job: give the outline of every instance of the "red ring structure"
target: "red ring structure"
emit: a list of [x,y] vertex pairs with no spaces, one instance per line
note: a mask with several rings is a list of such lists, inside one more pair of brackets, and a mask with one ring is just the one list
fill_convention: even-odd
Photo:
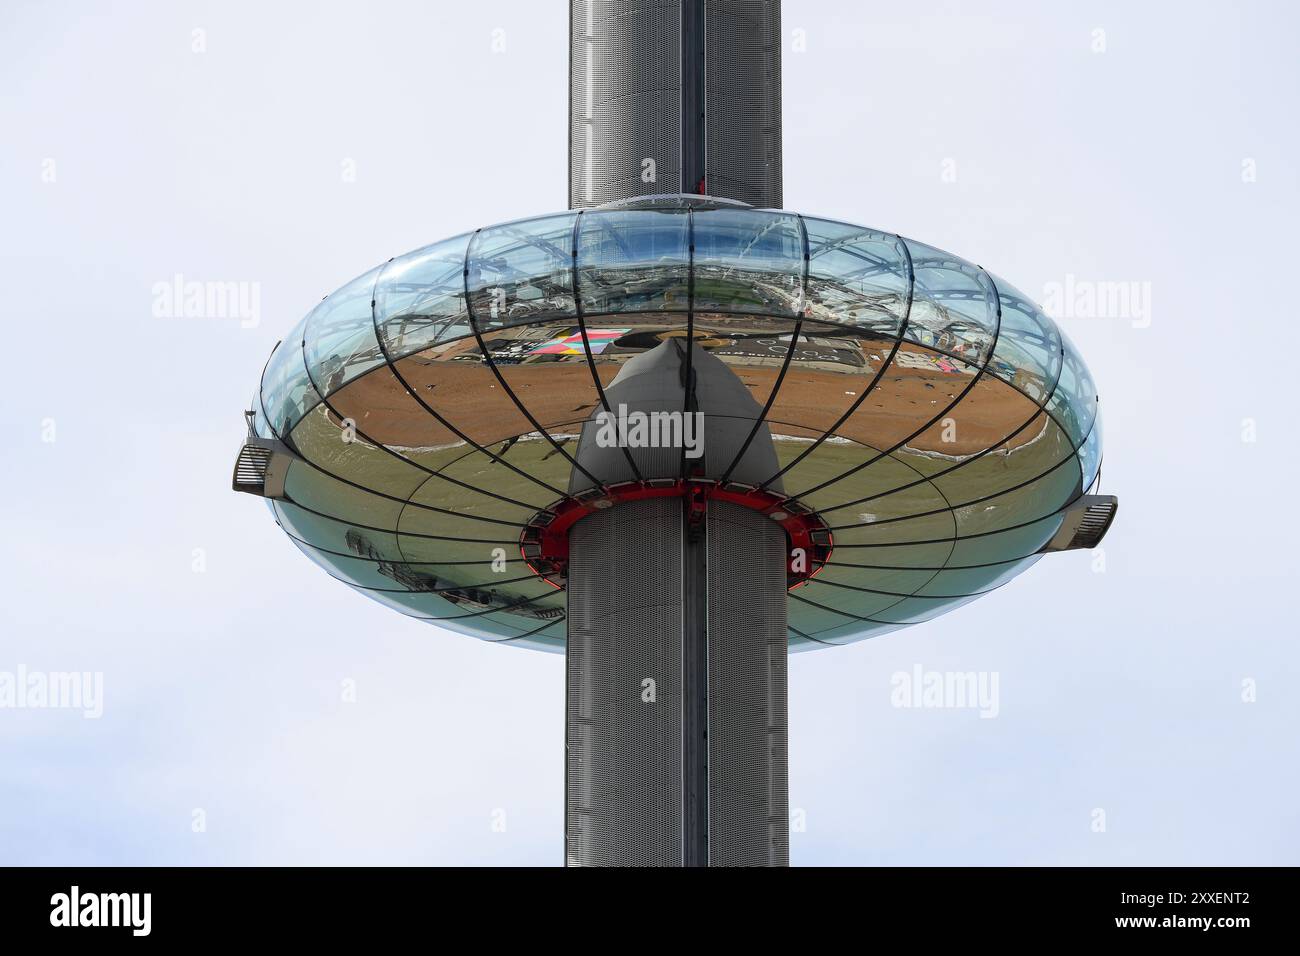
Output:
[[796,500],[758,487],[731,482],[721,486],[715,481],[696,479],[655,479],[614,484],[562,499],[534,516],[521,534],[520,549],[525,562],[533,572],[556,588],[563,588],[566,584],[569,555],[568,531],[581,519],[591,514],[627,502],[652,498],[681,497],[689,500],[689,519],[693,524],[703,521],[709,501],[721,501],[750,508],[778,522],[787,535],[787,589],[793,589],[804,584],[822,569],[833,550],[833,538],[828,526],[819,515]]

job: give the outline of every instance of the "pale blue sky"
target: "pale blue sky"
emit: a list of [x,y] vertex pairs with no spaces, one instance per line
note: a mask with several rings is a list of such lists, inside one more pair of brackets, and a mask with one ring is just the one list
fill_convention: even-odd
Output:
[[[565,206],[566,3],[484,1],[478,3],[6,3],[0,14],[0,275],[8,298],[6,378],[0,669],[103,671],[104,715],[0,708],[0,864],[473,863],[558,864],[562,858],[562,658],[478,643],[399,616],[330,580],[292,547],[259,501],[228,490],[246,405],[271,347],[320,296],[388,257],[477,226]],[[1100,574],[1087,552],[1050,557],[1002,590],[934,622],[851,647],[795,656],[791,666],[791,802],[808,822],[792,839],[793,863],[1300,864],[1295,540],[1296,380],[1290,337],[1298,179],[1296,8],[1288,3],[842,3],[785,0],[785,191],[787,207],[900,232],[982,264],[1033,296],[1067,280],[1150,283],[1151,326],[1120,316],[1061,318],[1097,378],[1106,422],[1103,490],[1122,497]],[[999,673],[1000,715],[891,708],[890,674],[914,667]],[[191,280],[260,282],[260,322],[154,317],[152,287],[179,274]],[[341,681],[356,681],[357,703],[341,701]],[[1256,680],[1257,702],[1242,702],[1244,679]],[[1106,832],[1092,832],[1094,808],[1106,811]]]

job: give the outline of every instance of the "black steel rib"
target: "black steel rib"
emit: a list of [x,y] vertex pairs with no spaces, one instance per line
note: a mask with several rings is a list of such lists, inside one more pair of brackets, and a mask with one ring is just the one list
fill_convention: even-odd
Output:
[[[464,272],[465,301],[469,319],[485,363],[515,405],[537,432],[549,442],[557,452],[565,458],[596,486],[603,486],[602,482],[565,450],[536,419],[508,384],[497,365],[493,360],[475,315],[469,285],[469,264],[475,240],[482,231],[478,229],[467,245]],[[560,493],[562,497],[567,493]]]

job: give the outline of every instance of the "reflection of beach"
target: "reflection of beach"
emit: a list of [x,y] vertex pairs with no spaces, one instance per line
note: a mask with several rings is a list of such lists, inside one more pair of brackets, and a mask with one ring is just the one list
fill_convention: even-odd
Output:
[[[970,374],[944,372],[936,368],[908,368],[895,362],[835,434],[880,449],[904,442],[911,450],[961,457],[972,455],[1002,442],[1034,416],[1036,406],[1015,389],[988,375],[983,376],[955,407],[948,408],[970,383]],[[874,371],[849,378],[840,374],[790,369],[768,417],[773,423],[798,422],[800,427],[790,429],[774,423],[773,433],[805,435],[827,431],[855,403]],[[766,369],[746,369],[738,373],[760,401],[765,401],[776,375]],[[1033,440],[1038,430],[1031,425],[1009,442],[1012,449]],[[943,418],[914,438],[912,434],[941,412]]]
[[[903,442],[913,451],[953,457],[970,456],[1000,443],[1034,416],[1035,404],[1007,384],[986,372],[955,408],[949,408],[970,382],[974,368],[908,343],[836,434],[872,447],[887,447]],[[491,370],[478,361],[477,343],[473,339],[397,361],[396,366],[407,385],[441,417],[474,442],[487,445],[536,431]],[[798,351],[808,357],[790,364],[769,415],[775,434],[811,438],[830,429],[860,397],[892,343],[851,338],[838,340],[814,338]],[[395,447],[430,448],[453,445],[463,440],[418,403],[392,373],[382,367],[344,386],[329,399],[341,417],[353,417],[359,430],[378,442]],[[501,376],[540,425],[568,430],[591,413],[600,400],[584,355],[497,365]],[[784,365],[784,355],[730,354],[727,348],[711,350],[730,365],[761,407],[766,403]],[[618,353],[611,346],[595,363],[603,387],[607,387],[631,352]],[[1012,449],[1033,441],[1042,429],[1031,425],[1010,441]],[[544,341],[556,330],[533,330],[525,341]],[[941,420],[914,438],[911,434],[942,412]],[[760,351],[759,340],[742,340],[751,352]]]

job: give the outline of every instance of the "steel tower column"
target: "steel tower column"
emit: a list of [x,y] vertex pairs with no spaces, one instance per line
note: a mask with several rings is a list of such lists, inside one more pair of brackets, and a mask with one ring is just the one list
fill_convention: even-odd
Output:
[[[573,865],[783,865],[788,863],[786,701],[786,536],[780,525],[741,505],[709,500],[688,480],[682,497],[624,501],[582,519],[569,532],[566,692],[566,860]],[[705,193],[762,207],[781,207],[780,0],[570,0],[570,207],[577,208],[665,193]],[[592,474],[605,481],[707,479],[763,482],[778,470],[766,425],[749,443],[750,424],[763,415],[747,389],[723,363],[677,338],[625,364],[607,390],[608,403],[654,413],[702,412],[707,417],[705,458],[686,467],[681,450],[599,448],[585,427],[569,493],[593,494]]]
[[589,207],[640,196],[673,193],[704,193],[771,209],[782,206],[780,46],[780,0],[570,0],[569,207]]
[[[628,456],[646,481],[680,485],[681,495],[610,502],[577,522],[569,532],[567,588],[568,620],[566,679],[566,860],[572,865],[783,865],[788,862],[787,713],[787,539],[783,527],[755,509],[708,497],[708,481],[682,480],[682,449],[606,447],[597,441],[594,415],[580,436],[570,494],[599,494],[584,472],[629,478]],[[762,410],[733,370],[705,349],[695,349],[690,364],[688,409],[704,413],[702,456],[689,461],[688,475],[716,480],[745,447],[731,475],[750,486],[775,473],[778,460],[765,424],[745,443]],[[650,414],[682,414],[688,352],[677,337],[627,361],[605,391],[612,407]]]
[[625,503],[583,519],[572,529],[568,585],[569,641],[566,662],[566,861],[569,865],[722,866],[779,866],[788,864],[785,536],[778,525],[749,508],[710,502],[701,520],[676,497]]

